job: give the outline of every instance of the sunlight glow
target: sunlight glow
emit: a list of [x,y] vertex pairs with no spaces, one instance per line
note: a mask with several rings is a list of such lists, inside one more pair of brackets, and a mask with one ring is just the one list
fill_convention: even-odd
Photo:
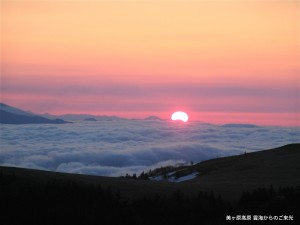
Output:
[[185,112],[177,111],[178,112],[174,112],[171,117],[171,118],[173,121],[176,120],[180,120],[184,122],[187,122],[188,120],[188,116]]

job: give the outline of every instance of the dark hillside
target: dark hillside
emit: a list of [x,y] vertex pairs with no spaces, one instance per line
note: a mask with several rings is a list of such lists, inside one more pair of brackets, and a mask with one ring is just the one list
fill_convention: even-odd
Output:
[[208,160],[190,167],[186,170],[196,171],[199,172],[199,176],[195,179],[186,182],[193,186],[196,185],[205,190],[211,188],[216,192],[233,199],[239,195],[244,190],[250,190],[262,187],[270,187],[271,185],[276,188],[294,186],[292,187],[300,186],[300,144],[291,144],[279,148],[250,153],[246,153],[241,155]]
[[226,221],[226,216],[248,215],[252,218],[248,224],[252,224],[255,215],[285,216],[286,221],[259,221],[259,224],[288,224],[299,221],[300,216],[299,153],[299,144],[285,146],[281,148],[242,155],[211,160],[207,161],[185,168],[184,174],[196,171],[200,173],[199,177],[182,183],[159,182],[120,178],[115,178],[70,174],[9,167],[0,167],[0,218],[1,224],[90,224],[192,224],[231,224],[235,221]]

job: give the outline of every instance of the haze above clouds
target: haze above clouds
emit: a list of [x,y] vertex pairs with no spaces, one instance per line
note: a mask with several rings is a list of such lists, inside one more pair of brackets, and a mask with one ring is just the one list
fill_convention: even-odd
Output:
[[1,125],[0,141],[1,145],[0,158],[0,164],[4,165],[56,171],[97,175],[114,176],[137,173],[161,166],[182,163],[198,162],[207,159],[226,156],[267,149],[291,143],[300,142],[300,132],[298,127],[265,127],[238,125],[221,126],[196,122],[190,122],[185,124],[167,121],[122,120],[118,121],[77,122],[72,124],[54,125]]

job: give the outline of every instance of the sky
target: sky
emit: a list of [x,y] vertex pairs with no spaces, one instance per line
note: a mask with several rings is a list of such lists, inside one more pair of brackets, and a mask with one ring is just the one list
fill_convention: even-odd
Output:
[[72,113],[85,113],[101,115],[115,115],[130,118],[143,118],[151,115],[155,115],[165,119],[170,117],[172,112],[179,110],[187,112],[190,120],[217,123],[251,123],[263,125],[300,126],[299,121],[300,102],[299,57],[300,4],[298,0],[175,0],[120,0],[116,1],[70,0],[1,0],[1,102],[33,112],[57,114]]

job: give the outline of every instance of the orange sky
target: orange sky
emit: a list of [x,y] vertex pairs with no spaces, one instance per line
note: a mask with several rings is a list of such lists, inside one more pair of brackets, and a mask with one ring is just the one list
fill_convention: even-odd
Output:
[[210,120],[206,122],[247,122],[277,125],[299,125],[299,1],[293,0],[223,0],[215,1],[203,0],[195,1],[183,0],[171,1],[167,0],[137,1],[121,0],[117,1],[67,0],[1,0],[1,101],[39,113],[84,113],[111,114],[132,117],[145,117],[152,114],[167,118],[174,110],[186,109],[194,120]]

